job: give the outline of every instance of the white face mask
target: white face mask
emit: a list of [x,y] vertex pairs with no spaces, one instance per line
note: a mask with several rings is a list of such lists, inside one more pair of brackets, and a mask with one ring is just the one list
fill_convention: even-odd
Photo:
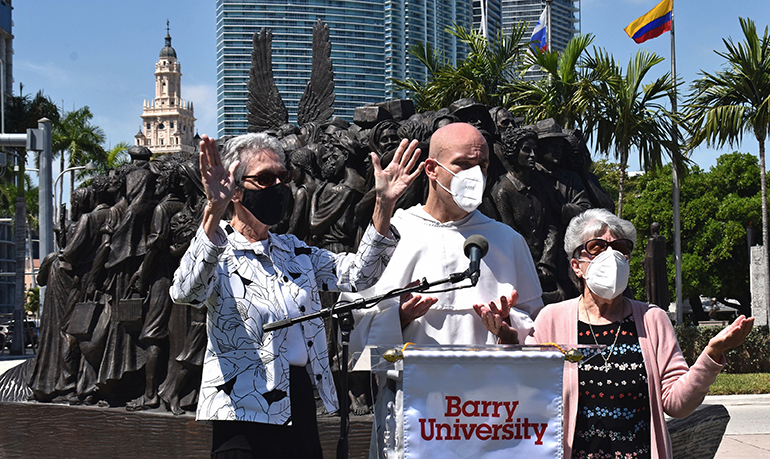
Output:
[[468,169],[455,173],[450,170],[438,161],[435,162],[454,176],[450,183],[451,190],[448,189],[437,180],[438,185],[448,192],[453,198],[458,207],[467,212],[472,212],[481,204],[486,181],[482,171],[478,165]]
[[624,255],[620,252],[608,247],[605,251],[596,256],[589,264],[584,277],[587,286],[591,292],[604,299],[611,300],[617,297],[626,289],[628,282],[630,269],[629,262]]

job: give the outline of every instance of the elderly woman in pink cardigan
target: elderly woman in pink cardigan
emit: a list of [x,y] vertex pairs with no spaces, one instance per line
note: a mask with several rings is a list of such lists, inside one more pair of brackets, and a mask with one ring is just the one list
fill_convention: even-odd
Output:
[[[546,306],[537,316],[533,335],[526,338],[527,343],[601,344],[607,346],[577,364],[565,363],[563,392],[564,414],[564,458],[671,458],[672,452],[664,416],[685,417],[698,407],[725,363],[724,352],[743,343],[754,322],[742,316],[712,339],[692,367],[688,368],[679,346],[672,326],[665,312],[656,306],[624,298],[621,294],[626,289],[629,275],[629,260],[636,238],[636,231],[632,224],[603,209],[591,209],[573,218],[565,232],[565,250],[571,257],[570,264],[583,293],[577,298]],[[519,341],[504,319],[516,300],[515,296],[501,299],[499,308],[495,303],[474,306],[487,328],[507,343]]]

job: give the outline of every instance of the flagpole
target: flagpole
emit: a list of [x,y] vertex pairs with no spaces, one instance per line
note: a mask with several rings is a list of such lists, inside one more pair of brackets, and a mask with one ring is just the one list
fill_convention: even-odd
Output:
[[552,48],[552,40],[551,17],[551,5],[554,0],[546,0],[547,20],[547,24],[546,33],[547,37],[546,50],[551,52]]
[[[683,325],[682,272],[681,226],[680,221],[680,206],[679,181],[675,158],[678,158],[679,142],[678,129],[675,119],[672,123],[672,154],[672,166],[673,188],[672,192],[673,204],[674,247],[676,302],[676,321],[677,325]],[[673,86],[673,96],[671,100],[672,112],[675,116],[677,112],[677,91],[676,86],[677,80],[675,50],[674,0],[672,0],[671,21],[671,28],[670,32],[671,42],[671,75]]]

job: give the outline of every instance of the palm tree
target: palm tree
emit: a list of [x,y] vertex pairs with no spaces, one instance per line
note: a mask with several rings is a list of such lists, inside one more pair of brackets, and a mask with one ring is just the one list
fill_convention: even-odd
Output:
[[[102,146],[105,138],[104,130],[90,123],[93,117],[88,106],[66,113],[59,123],[54,125],[52,136],[52,148],[55,158],[58,153],[60,160],[60,166],[62,171],[69,167],[86,164],[92,162],[98,166],[107,163],[107,156]],[[74,181],[70,180],[70,191],[74,190]],[[68,160],[65,164],[65,151],[68,155]]]
[[29,128],[38,128],[38,119],[47,118],[54,124],[58,123],[60,117],[58,108],[49,96],[44,95],[43,91],[38,91],[33,98],[28,94],[23,94],[23,85],[20,83],[20,95],[9,97],[5,106],[5,132],[10,133],[24,133]]
[[[766,251],[770,244],[768,233],[766,172],[765,161],[765,141],[770,123],[770,37],[766,26],[763,37],[759,37],[754,22],[749,19],[739,18],[745,41],[735,43],[731,38],[723,39],[727,52],[714,51],[726,60],[724,69],[713,74],[701,71],[703,78],[694,82],[685,108],[690,136],[688,147],[693,148],[705,142],[710,146],[722,147],[726,144],[732,145],[741,141],[744,132],[753,132],[759,146],[763,245]],[[767,264],[765,270],[766,277],[770,283]]]
[[617,213],[621,218],[627,165],[631,150],[635,148],[639,152],[640,165],[646,171],[661,167],[663,152],[670,152],[672,163],[680,169],[686,160],[678,154],[671,139],[671,116],[660,100],[670,100],[675,88],[668,73],[647,84],[642,82],[653,66],[663,61],[662,57],[645,50],[640,50],[629,61],[626,73],[610,54],[596,48],[593,55],[586,58],[585,67],[595,74],[589,77],[595,86],[594,110],[587,112],[586,129],[601,153],[608,154],[612,151],[621,168]]
[[480,103],[492,106],[504,105],[505,101],[499,90],[506,84],[516,79],[521,62],[521,55],[527,44],[521,40],[526,30],[526,23],[512,27],[508,36],[499,30],[492,43],[478,31],[456,25],[446,30],[469,47],[469,52],[465,60],[461,61],[455,66],[447,62],[443,55],[431,47],[419,44],[409,49],[409,53],[419,59],[426,67],[429,74],[427,82],[423,84],[413,79],[402,80],[392,79],[395,85],[408,91],[420,111],[440,109],[461,98],[473,98]]
[[507,84],[503,90],[507,97],[507,101],[513,114],[526,117],[527,124],[553,117],[558,123],[566,128],[583,128],[583,114],[593,112],[592,103],[595,99],[592,94],[595,87],[587,78],[597,74],[586,72],[582,67],[581,58],[594,39],[592,34],[574,36],[568,43],[563,52],[554,51],[526,53],[523,72],[538,66],[547,77],[536,80],[522,80]]

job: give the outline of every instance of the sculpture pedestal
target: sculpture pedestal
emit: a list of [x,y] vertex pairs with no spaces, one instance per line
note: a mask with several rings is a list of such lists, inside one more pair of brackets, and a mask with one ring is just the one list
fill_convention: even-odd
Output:
[[[128,412],[123,408],[107,408],[34,403],[18,403],[2,402],[0,406],[0,456],[7,458],[49,457],[96,458],[175,458],[210,458],[211,440],[211,426],[195,421],[192,415],[174,416],[170,413],[146,411],[138,412]],[[371,416],[351,417],[349,448],[351,458],[367,457],[371,432]],[[336,458],[336,450],[339,433],[339,417],[318,417],[319,428],[325,459]]]

